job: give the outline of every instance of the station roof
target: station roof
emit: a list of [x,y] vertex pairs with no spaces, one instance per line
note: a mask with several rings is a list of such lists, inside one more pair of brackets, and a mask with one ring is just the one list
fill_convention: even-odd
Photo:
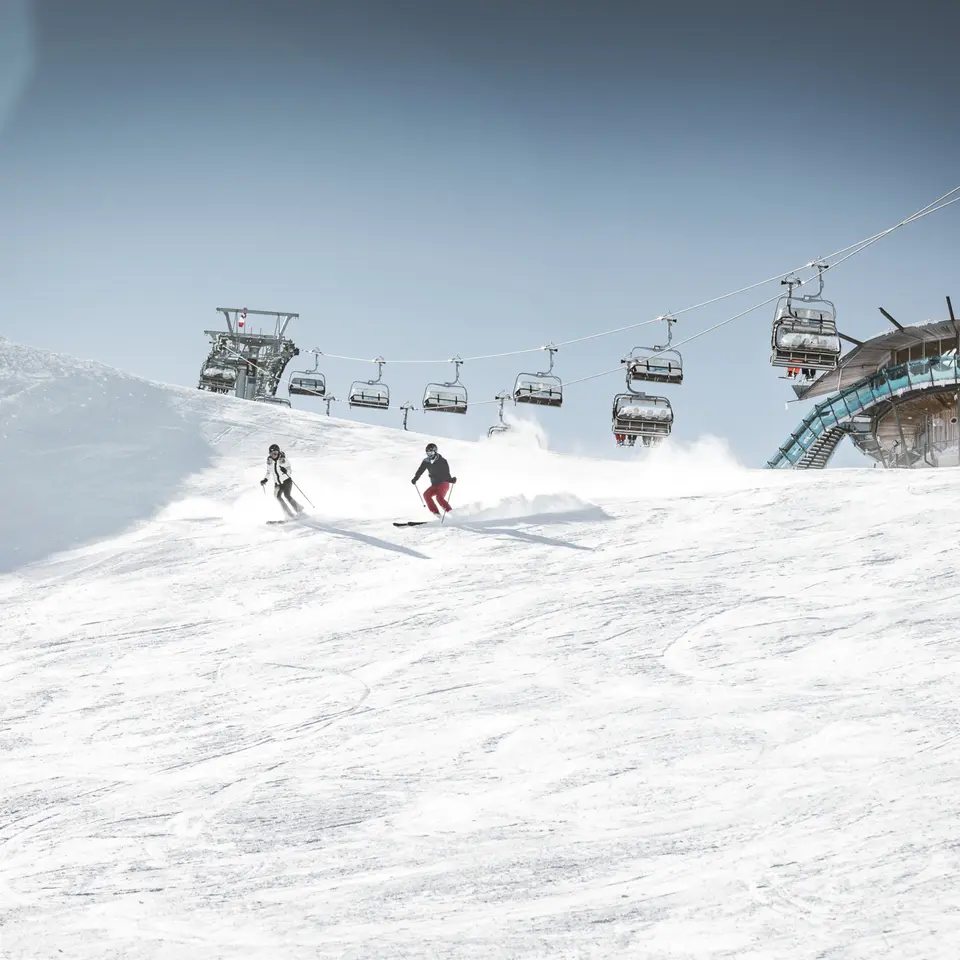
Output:
[[840,359],[837,369],[824,373],[806,387],[794,386],[799,399],[823,396],[841,390],[857,381],[889,364],[891,354],[919,343],[960,337],[960,320],[955,324],[949,319],[922,323],[891,330],[865,341],[851,350]]

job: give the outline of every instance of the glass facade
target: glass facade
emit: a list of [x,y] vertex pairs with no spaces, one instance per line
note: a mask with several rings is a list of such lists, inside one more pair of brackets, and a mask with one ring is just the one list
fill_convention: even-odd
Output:
[[893,354],[893,362],[898,365],[921,359],[952,355],[957,351],[958,341],[955,336],[947,339],[923,341],[913,344],[909,347],[900,350]]

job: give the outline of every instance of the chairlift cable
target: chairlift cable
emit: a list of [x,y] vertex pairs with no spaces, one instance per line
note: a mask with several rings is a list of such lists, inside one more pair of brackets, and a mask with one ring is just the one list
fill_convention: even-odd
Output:
[[[960,201],[960,196],[942,203],[945,198],[960,190],[960,186],[894,226],[859,243],[843,249],[852,251],[836,263],[832,265],[831,269],[848,260],[878,240],[888,235],[899,227],[935,212],[949,205]],[[751,313],[778,300],[782,294],[779,293],[674,344],[672,348],[679,348]],[[565,381],[564,387],[612,375],[621,372],[622,366],[605,372],[577,379]],[[658,356],[661,354],[653,354],[651,358]]]
[[[671,349],[677,348],[693,341],[713,331],[779,299],[779,292],[776,296],[769,298],[750,307],[745,310],[687,338],[672,345]],[[622,365],[616,368],[599,373],[571,380],[564,381],[564,388],[572,385],[605,377],[617,373],[622,373],[623,369]],[[495,401],[477,401],[473,406],[479,406],[499,402]],[[660,355],[667,350],[652,354],[650,359]]]
[[[556,343],[557,347],[567,346],[624,332],[660,321],[666,315],[677,317],[736,296],[784,277],[812,268],[816,264],[847,253],[840,261],[828,266],[832,269],[869,246],[898,229],[954,203],[960,201],[960,197],[949,198],[960,191],[960,184],[889,228],[826,255],[807,262],[794,269],[780,272],[764,279],[712,298],[654,318]],[[464,358],[464,362],[476,362],[540,352],[545,346],[529,348]],[[448,364],[450,359],[403,359],[386,361],[392,364]],[[332,359],[354,362],[370,363],[370,358],[321,353],[322,356]]]
[[[960,201],[960,196],[942,203],[943,199],[960,190],[959,186],[943,197],[897,224],[859,244],[844,248],[852,251],[830,267],[833,269],[900,227],[915,220],[936,212],[946,206]],[[678,342],[673,344],[673,348],[678,348],[698,339],[780,299],[781,293],[777,294]],[[622,366],[601,373],[563,382],[565,387],[597,379],[621,372]],[[650,355],[652,359],[662,354],[666,350]],[[477,406],[497,401],[480,401]]]
[[[898,229],[960,201],[960,197],[953,197],[960,189],[959,185],[887,229],[818,259],[810,261],[799,268],[782,273],[715,298],[648,320],[552,345],[560,347],[622,332],[662,320],[667,316],[675,317],[729,298],[780,278],[801,272],[843,253],[847,255],[827,267],[832,270]],[[671,350],[694,341],[779,299],[779,293],[672,345]],[[374,362],[380,364],[380,376],[383,365],[400,363],[409,364],[451,363],[451,359],[437,360],[384,360],[381,355],[375,359],[329,354],[315,350],[310,352],[332,359],[366,363]],[[540,352],[548,347],[541,347],[465,358],[462,363]],[[564,387],[612,375],[623,368],[619,368],[564,382]],[[470,406],[481,406],[501,402],[498,400],[474,401]],[[257,369],[263,369],[254,361],[244,358]],[[664,350],[651,355],[650,359],[663,354]],[[226,348],[238,358],[242,356]]]
[[960,200],[959,196],[933,207],[931,204],[932,209],[925,209],[925,212],[916,214],[906,219],[877,235],[868,239],[834,264],[830,265],[830,269],[834,269],[839,265],[894,231],[905,225],[930,214],[938,211]]

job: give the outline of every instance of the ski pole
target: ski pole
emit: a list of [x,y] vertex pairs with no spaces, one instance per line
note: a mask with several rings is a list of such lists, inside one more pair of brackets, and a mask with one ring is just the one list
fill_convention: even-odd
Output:
[[423,507],[426,508],[426,505],[418,486],[414,484],[416,490],[419,498]]
[[295,481],[292,481],[292,477],[291,480],[294,486],[296,488],[312,507],[314,506],[307,496]]

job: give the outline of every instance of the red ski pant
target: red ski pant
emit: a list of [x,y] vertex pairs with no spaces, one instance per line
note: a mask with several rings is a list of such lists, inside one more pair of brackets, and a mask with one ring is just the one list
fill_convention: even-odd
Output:
[[427,488],[424,493],[424,498],[429,510],[434,514],[439,515],[439,510],[434,502],[434,498],[445,511],[449,511],[450,507],[446,499],[450,486],[450,482],[441,482]]

